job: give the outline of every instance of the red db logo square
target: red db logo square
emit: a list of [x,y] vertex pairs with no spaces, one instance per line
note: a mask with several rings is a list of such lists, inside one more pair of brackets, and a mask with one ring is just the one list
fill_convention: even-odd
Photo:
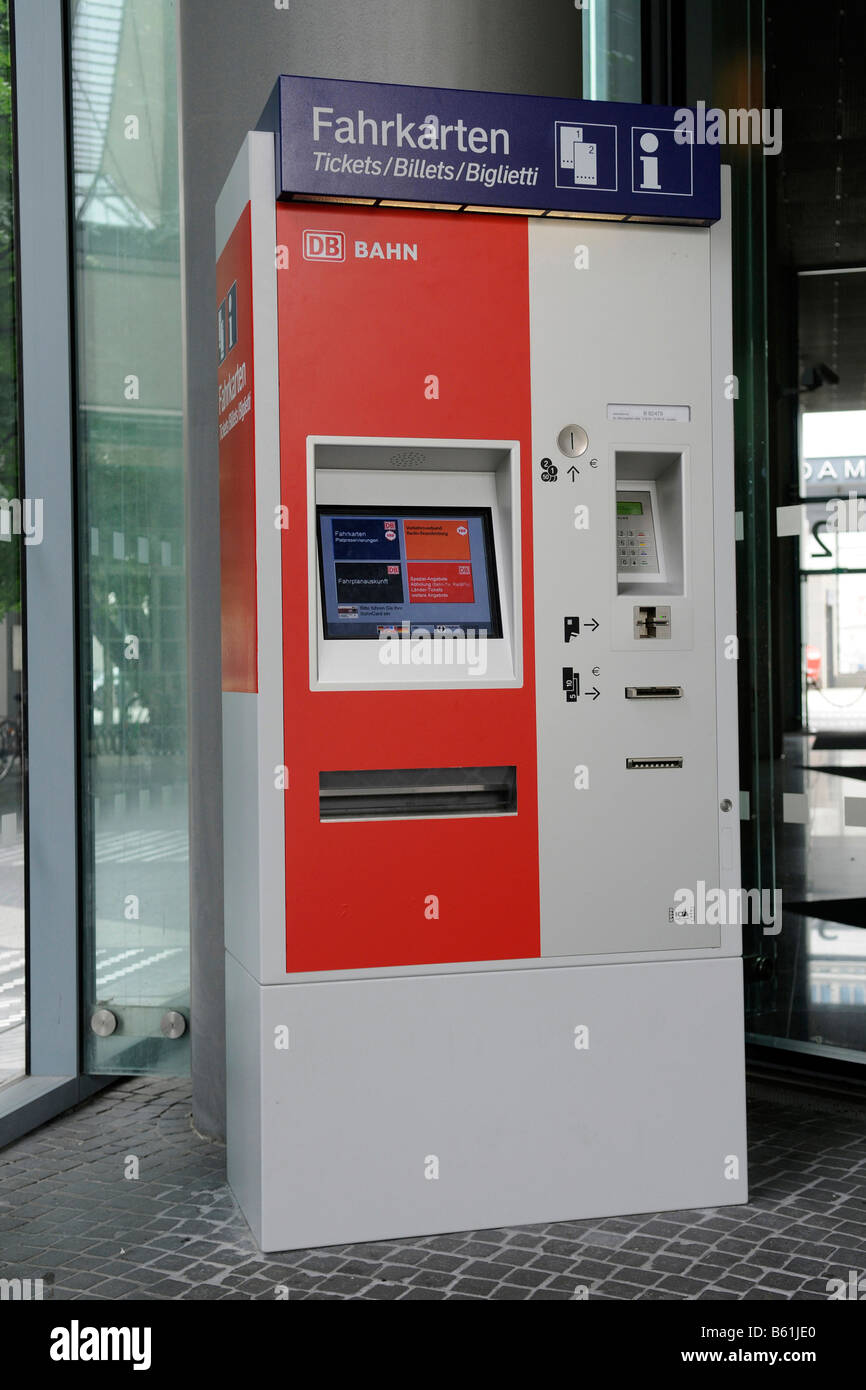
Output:
[[331,231],[305,230],[303,234],[303,258],[310,260],[344,261],[346,257],[345,252],[345,234],[341,231]]

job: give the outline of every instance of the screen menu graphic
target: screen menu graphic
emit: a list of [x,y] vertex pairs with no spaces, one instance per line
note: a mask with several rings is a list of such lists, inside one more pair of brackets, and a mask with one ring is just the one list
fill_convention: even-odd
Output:
[[490,508],[429,512],[424,509],[384,511],[320,509],[318,514],[325,637],[371,639],[424,632],[434,636],[459,636],[469,633],[501,637]]

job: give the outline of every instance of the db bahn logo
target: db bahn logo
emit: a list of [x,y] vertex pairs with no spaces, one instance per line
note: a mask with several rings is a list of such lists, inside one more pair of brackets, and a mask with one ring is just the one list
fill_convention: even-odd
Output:
[[331,231],[305,230],[303,234],[303,258],[309,260],[344,261],[346,257],[345,234],[341,231]]
[[[339,231],[305,229],[303,233],[303,258],[309,261],[345,262],[347,258],[346,233]],[[377,241],[371,243],[357,238],[352,245],[352,257],[357,260],[407,261],[418,262],[419,249],[417,243],[395,242],[381,243]]]

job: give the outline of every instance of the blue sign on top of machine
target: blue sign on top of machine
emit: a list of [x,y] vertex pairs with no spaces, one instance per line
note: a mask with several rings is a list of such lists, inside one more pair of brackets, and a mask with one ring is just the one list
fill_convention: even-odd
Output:
[[536,214],[553,213],[711,223],[720,217],[719,146],[690,142],[684,119],[675,108],[296,77],[280,77],[260,125],[277,135],[277,198],[311,196],[413,202],[461,208],[509,208]]

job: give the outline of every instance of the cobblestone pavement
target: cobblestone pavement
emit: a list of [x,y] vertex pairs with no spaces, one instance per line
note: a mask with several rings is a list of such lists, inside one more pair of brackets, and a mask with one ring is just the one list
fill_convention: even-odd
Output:
[[[750,1205],[481,1231],[269,1255],[260,1255],[224,1179],[224,1148],[199,1137],[191,1128],[189,1083],[161,1077],[120,1081],[74,1111],[0,1152],[0,1278],[44,1278],[44,1296],[59,1299],[274,1299],[283,1285],[291,1299],[571,1299],[586,1287],[590,1299],[825,1300],[828,1279],[866,1273],[866,1135],[862,1108],[753,1088],[750,1106]],[[140,1162],[138,1181],[123,1177],[132,1155]]]

